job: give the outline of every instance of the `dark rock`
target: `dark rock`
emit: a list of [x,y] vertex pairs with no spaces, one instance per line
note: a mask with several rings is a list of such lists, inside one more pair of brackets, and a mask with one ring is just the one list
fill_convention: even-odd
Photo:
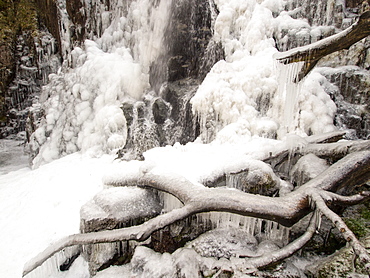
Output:
[[[344,247],[330,256],[319,260],[312,264],[306,267],[305,273],[309,277],[318,277],[322,278],[337,277],[368,277],[369,274],[364,265],[360,262],[354,263],[355,255],[351,247]],[[368,236],[362,240],[362,241],[366,248],[370,248],[370,236]]]
[[150,83],[156,92],[165,81],[171,82],[191,77],[195,79],[203,80],[205,76],[216,62],[224,58],[224,53],[221,44],[212,42],[212,31],[211,31],[213,15],[218,13],[213,1],[203,0],[199,1],[193,0],[183,0],[174,2],[170,17],[170,22],[165,33],[164,49],[166,49],[165,53],[154,62],[150,68]]
[[123,104],[122,102],[121,108],[126,119],[127,125],[128,126],[130,126],[132,124],[134,117],[134,104],[131,102],[124,102]]
[[56,39],[58,43],[58,49],[60,52],[62,48],[61,43],[61,39],[59,25],[60,24],[59,20],[55,20],[59,18],[59,13],[57,5],[57,2],[56,2],[52,0],[36,0],[35,3],[39,11],[38,15],[47,29],[53,36]]
[[342,67],[331,70],[326,69],[320,72],[331,82],[338,88],[330,92],[330,96],[336,104],[338,109],[335,118],[335,123],[339,128],[346,129],[352,129],[356,131],[357,138],[361,139],[365,139],[369,138],[370,134],[369,130],[370,124],[370,75],[368,71],[356,66],[350,66],[346,67]]
[[163,99],[159,98],[155,100],[152,106],[152,110],[155,123],[158,124],[163,124],[168,118],[168,116],[170,108],[165,102]]

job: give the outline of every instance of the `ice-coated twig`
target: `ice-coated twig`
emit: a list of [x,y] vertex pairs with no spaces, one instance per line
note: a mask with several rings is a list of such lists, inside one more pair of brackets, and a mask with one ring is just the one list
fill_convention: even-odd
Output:
[[370,255],[362,244],[348,227],[340,216],[333,212],[326,204],[323,197],[316,191],[312,191],[312,193],[310,194],[313,201],[316,206],[316,209],[320,211],[324,215],[334,224],[341,233],[344,239],[351,245],[354,252],[362,263],[366,264],[370,263]]
[[131,240],[143,241],[149,237],[155,231],[179,220],[183,219],[196,212],[196,208],[191,203],[178,209],[175,209],[165,214],[155,217],[140,225],[125,228],[110,230],[81,234],[74,234],[62,239],[51,245],[26,264],[23,271],[23,277],[25,276],[35,269],[40,266],[53,255],[67,247],[75,245],[82,245],[98,243],[104,243]]

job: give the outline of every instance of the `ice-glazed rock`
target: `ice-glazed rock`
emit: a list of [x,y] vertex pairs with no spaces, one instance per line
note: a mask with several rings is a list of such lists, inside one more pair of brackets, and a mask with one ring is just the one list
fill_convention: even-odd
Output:
[[201,255],[205,257],[226,258],[243,256],[242,257],[248,256],[253,256],[257,245],[257,241],[255,237],[249,234],[245,231],[237,229],[216,229],[205,233],[196,239],[192,241],[189,245],[194,249]]
[[329,167],[327,164],[326,160],[320,158],[313,154],[308,154],[299,159],[297,163],[294,166],[291,171],[291,176],[292,182],[299,186],[314,178],[320,174]]
[[120,227],[129,226],[132,224],[137,224],[160,213],[161,207],[157,195],[152,191],[134,187],[121,187],[119,188],[109,188],[104,190],[99,193],[90,201],[81,208],[81,231],[85,233],[89,232],[98,231],[104,229],[112,229]]
[[[140,224],[149,219],[159,214],[162,208],[157,195],[153,191],[135,187],[120,187],[105,189],[99,193],[91,200],[82,207],[80,212],[81,222],[81,232],[86,233],[120,228]],[[83,251],[83,255],[88,262],[90,274],[94,274],[103,265],[116,257],[125,257],[133,251],[133,246],[128,242],[116,242],[112,243],[103,243],[86,246]]]

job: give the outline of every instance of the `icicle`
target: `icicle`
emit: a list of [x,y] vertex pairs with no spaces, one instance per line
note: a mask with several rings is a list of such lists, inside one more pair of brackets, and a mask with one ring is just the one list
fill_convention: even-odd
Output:
[[160,200],[160,201],[163,206],[162,212],[165,213],[170,211],[174,209],[182,207],[183,205],[177,198],[170,194],[164,192],[160,192],[158,193]]
[[63,249],[62,251],[61,251],[57,253],[50,258],[40,266],[25,276],[27,278],[48,278],[53,277],[53,278],[57,277],[61,275],[60,266],[62,265],[72,257],[77,254],[79,250],[79,246],[74,246]]
[[293,63],[286,65],[276,61],[276,66],[278,71],[279,77],[279,83],[278,90],[277,94],[283,104],[280,109],[282,110],[278,115],[283,115],[282,122],[283,130],[281,130],[282,134],[280,135],[281,137],[288,133],[293,132],[296,126],[297,114],[296,108],[299,94],[301,90],[301,83],[296,81],[298,74],[302,68],[304,64],[304,62]]

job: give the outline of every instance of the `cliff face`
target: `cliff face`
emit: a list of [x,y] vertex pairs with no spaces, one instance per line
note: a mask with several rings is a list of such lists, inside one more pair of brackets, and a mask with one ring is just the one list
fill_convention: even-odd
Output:
[[[57,55],[58,47],[54,41],[60,38],[55,2],[51,0],[48,5],[42,1],[36,3],[30,0],[9,1],[5,0],[1,2],[0,9],[0,61],[1,65],[0,72],[0,139],[10,135],[14,135],[25,130],[29,109],[36,100],[40,92],[42,86],[47,80],[47,75],[52,72],[56,71],[60,64],[57,58],[51,56]],[[52,37],[48,30],[54,32]]]

